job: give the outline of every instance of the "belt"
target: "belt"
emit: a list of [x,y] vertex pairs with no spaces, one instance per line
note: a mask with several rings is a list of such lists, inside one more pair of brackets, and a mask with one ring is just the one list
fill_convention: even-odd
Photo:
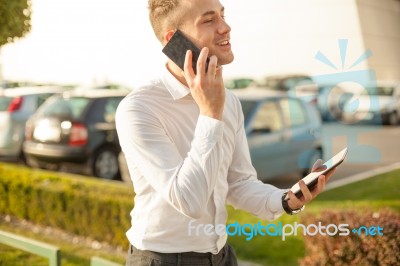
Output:
[[225,255],[226,250],[228,247],[227,243],[220,251],[218,254],[213,254],[209,252],[207,253],[190,252],[174,253],[161,253],[152,251],[144,250],[140,250],[136,249],[133,245],[130,245],[130,251],[132,255],[143,256],[153,259],[161,261],[165,263],[171,263],[176,265],[185,264],[189,265],[202,264],[208,264],[212,265],[213,262],[220,261]]

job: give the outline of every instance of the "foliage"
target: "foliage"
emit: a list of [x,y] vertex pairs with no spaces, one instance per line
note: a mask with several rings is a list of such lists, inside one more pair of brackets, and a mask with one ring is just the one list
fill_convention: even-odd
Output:
[[0,163],[0,213],[12,215],[18,218],[28,220],[34,223],[60,228],[72,233],[84,236],[89,236],[97,240],[124,247],[128,245],[125,233],[130,228],[130,221],[129,214],[133,206],[133,193],[132,188],[124,184],[91,178],[80,177],[30,169]]
[[[126,250],[127,244],[125,233],[130,227],[129,213],[133,206],[134,194],[130,185],[79,176],[29,169],[19,166],[0,163],[0,213],[13,216],[46,226],[57,227],[78,235],[86,236],[120,246],[122,250]],[[398,198],[399,179],[400,169],[385,174],[325,192],[307,206],[306,211],[296,216],[283,215],[273,223],[289,224],[298,223],[308,224],[320,221],[327,223],[353,222],[357,225],[369,225],[368,221],[383,226],[387,243],[393,246],[393,236],[398,243],[399,227],[393,221],[399,221],[400,202]],[[332,242],[336,237],[305,239],[303,235],[289,236],[284,242],[280,237],[258,236],[247,242],[244,236],[229,237],[228,241],[234,246],[239,258],[265,265],[298,265],[298,260],[306,255],[305,260],[312,256],[317,261],[321,261],[316,253],[326,254],[332,247]],[[380,239],[354,239],[354,236],[341,237],[342,242],[338,243],[338,252],[354,249],[353,255],[364,254],[362,250],[365,245],[372,259],[381,258],[381,253],[390,259],[390,252]],[[59,245],[59,239],[50,239],[45,236],[31,235],[32,232],[18,232],[9,228],[9,231],[60,246],[65,260],[76,261],[66,265],[82,265],[90,256],[97,255],[107,258],[104,254],[92,254],[90,250],[83,254],[84,248],[77,244]],[[269,223],[243,211],[228,206],[228,223],[253,224],[260,222],[265,225]],[[347,214],[349,210],[364,209],[365,217],[358,213]],[[391,227],[397,235],[386,234]],[[383,211],[383,207],[391,207],[390,211]],[[311,245],[319,251],[311,251]],[[331,210],[334,214],[330,215],[326,210]],[[359,265],[366,265],[363,260]],[[121,261],[126,257],[123,253]],[[374,245],[379,248],[373,250]]]
[[31,17],[31,4],[30,0],[0,0],[0,47],[8,43],[12,42],[17,38],[23,37],[30,31],[31,25],[30,21]]
[[47,259],[34,255],[30,253],[26,252],[3,245],[0,245],[0,255],[1,259],[0,262],[0,266],[15,265],[44,265],[48,264],[48,263]]
[[[400,260],[400,215],[395,212],[384,209],[376,212],[366,211],[330,211],[322,212],[319,218],[313,215],[304,216],[302,224],[318,224],[319,221],[323,225],[333,224],[337,225],[342,224],[348,224],[350,231],[348,236],[340,236],[338,232],[335,236],[324,236],[320,234],[305,237],[306,257],[300,260],[300,265],[333,265],[337,266],[346,265],[397,265]],[[369,227],[374,226],[383,228],[383,235],[379,235],[377,230],[371,232],[376,236],[367,233],[363,229],[360,233],[352,232],[352,228],[358,228],[361,226]]]

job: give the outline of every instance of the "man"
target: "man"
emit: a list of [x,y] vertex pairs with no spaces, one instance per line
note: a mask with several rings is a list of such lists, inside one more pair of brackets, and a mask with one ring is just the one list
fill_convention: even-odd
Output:
[[[136,194],[134,208],[132,212],[132,228],[126,233],[131,244],[126,265],[237,265],[235,253],[226,243],[227,232],[213,232],[189,229],[209,225],[213,228],[226,223],[227,213],[225,207],[226,203],[254,214],[263,219],[275,219],[284,212],[284,207],[288,213],[299,211],[323,190],[326,176],[320,176],[317,188],[310,192],[302,181],[300,185],[304,196],[298,199],[291,191],[287,201],[282,200],[285,191],[259,181],[252,166],[243,123],[243,116],[240,103],[236,97],[223,87],[222,66],[231,63],[234,58],[230,42],[230,26],[225,22],[224,8],[218,0],[149,0],[150,21],[157,37],[164,46],[178,28],[202,50],[197,63],[197,75],[191,63],[192,52],[187,50],[184,71],[171,61],[167,62],[163,76],[134,91],[123,100],[118,108],[116,120],[121,146],[126,158]],[[211,57],[206,72],[206,58]]]

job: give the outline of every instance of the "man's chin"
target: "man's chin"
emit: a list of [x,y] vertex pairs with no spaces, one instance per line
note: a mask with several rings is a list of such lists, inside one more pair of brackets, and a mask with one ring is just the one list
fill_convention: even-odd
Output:
[[218,64],[221,65],[227,65],[233,62],[234,58],[234,55],[233,54],[228,57],[229,56],[227,56],[223,58],[219,58],[218,60]]

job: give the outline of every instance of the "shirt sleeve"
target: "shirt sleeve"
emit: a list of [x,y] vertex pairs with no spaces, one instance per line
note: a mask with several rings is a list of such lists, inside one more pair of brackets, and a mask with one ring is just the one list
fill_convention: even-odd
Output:
[[116,116],[116,125],[120,143],[129,163],[133,162],[144,177],[154,189],[162,195],[164,199],[180,212],[185,215],[195,219],[201,217],[208,201],[211,196],[215,186],[219,168],[223,158],[223,151],[221,145],[224,123],[209,117],[199,115],[190,150],[184,159],[180,154],[176,146],[171,140],[157,117],[151,111],[130,99],[124,99],[118,108]]
[[236,142],[231,164],[228,170],[228,178],[229,188],[227,198],[228,201],[233,207],[247,211],[263,219],[273,220],[282,215],[284,211],[281,202],[281,198],[285,190],[279,189],[269,184],[265,184],[259,180],[258,180],[256,171],[252,164],[246,135],[243,123],[243,114],[240,107],[240,103],[238,103],[239,107],[238,113],[239,119],[238,130],[236,134]]

